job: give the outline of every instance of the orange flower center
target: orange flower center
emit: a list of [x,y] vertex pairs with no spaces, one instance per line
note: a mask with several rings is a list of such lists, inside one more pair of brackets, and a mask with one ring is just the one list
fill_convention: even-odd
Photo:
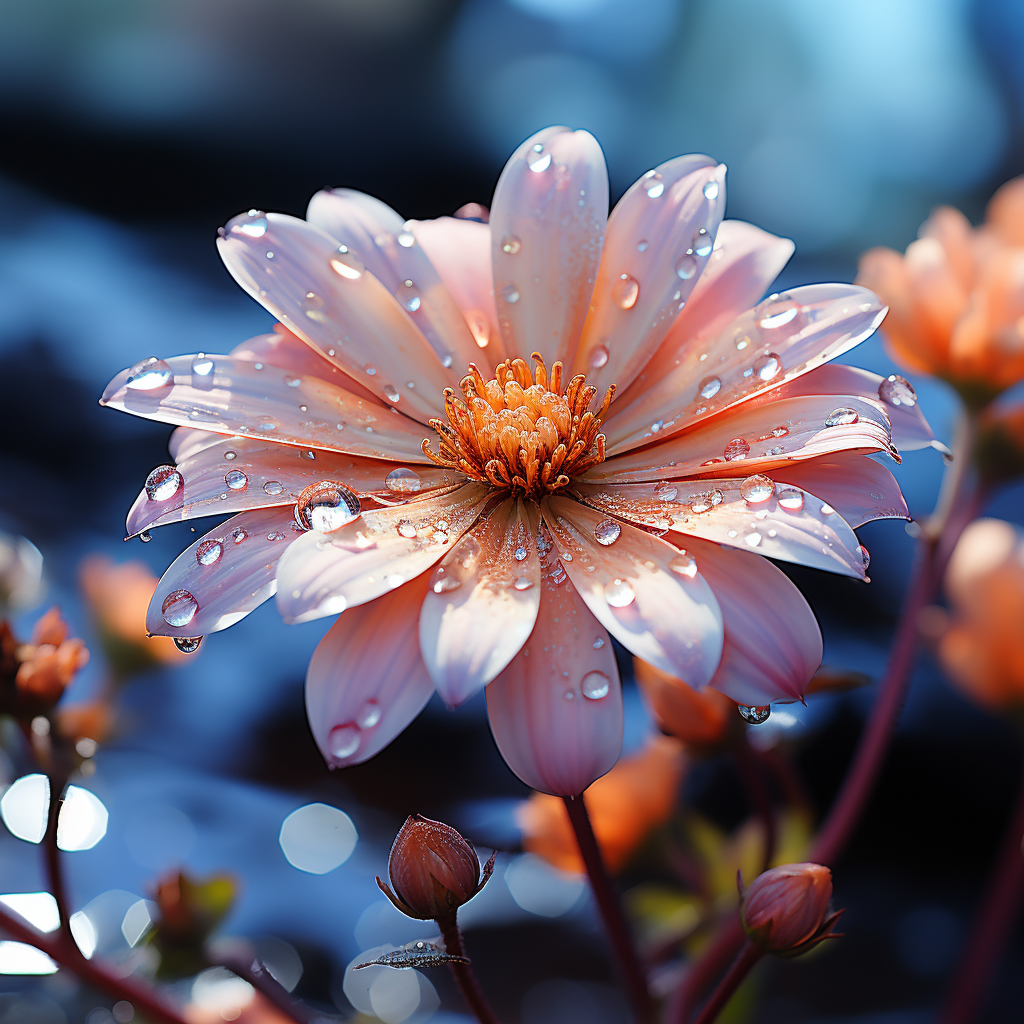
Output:
[[586,383],[584,374],[575,375],[562,390],[562,363],[556,360],[549,375],[541,355],[531,354],[537,365],[533,375],[524,359],[509,359],[497,366],[495,378],[485,381],[474,363],[469,363],[469,372],[460,383],[466,401],[457,400],[453,389],[444,390],[447,423],[437,418],[429,422],[439,437],[439,453],[432,452],[426,439],[422,450],[437,465],[452,469],[501,490],[538,499],[545,494],[563,490],[573,478],[605,460],[605,435],[599,432],[616,387],[609,387],[599,412],[588,409],[598,390]]

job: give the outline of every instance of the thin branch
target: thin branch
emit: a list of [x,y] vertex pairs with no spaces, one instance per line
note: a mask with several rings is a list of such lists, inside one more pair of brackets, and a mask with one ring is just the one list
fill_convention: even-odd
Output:
[[653,1008],[645,974],[632,940],[627,921],[617,894],[611,882],[592,828],[582,795],[563,798],[588,876],[596,903],[614,952],[632,1010],[637,1021],[644,1022],[651,1020]]
[[[481,1024],[498,1024],[498,1019],[485,997],[470,963],[464,962],[450,963],[453,975],[467,1005]],[[448,953],[453,956],[466,957],[465,948],[455,913],[450,918],[437,920]]]
[[54,771],[48,775],[49,787],[49,803],[47,825],[42,844],[50,890],[57,905],[61,932],[70,939],[70,916],[57,836],[60,811],[63,804],[67,780],[65,774]]
[[753,966],[757,964],[764,954],[762,950],[747,939],[739,955],[704,1006],[695,1024],[713,1024]]
[[225,968],[251,985],[286,1017],[297,1024],[310,1024],[321,1016],[311,1010],[295,997],[273,977],[271,973],[257,960],[243,958],[224,957],[215,961],[213,965]]
[[666,1020],[672,1024],[687,1024],[703,994],[736,955],[745,937],[738,913],[733,912],[726,918],[700,955],[690,967],[672,996],[666,1009]]

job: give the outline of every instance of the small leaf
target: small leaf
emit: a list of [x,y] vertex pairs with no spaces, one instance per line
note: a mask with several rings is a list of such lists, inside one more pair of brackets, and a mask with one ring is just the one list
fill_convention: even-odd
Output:
[[374,965],[385,966],[395,969],[426,968],[455,963],[469,963],[469,958],[449,954],[440,945],[424,940],[416,940],[405,945],[385,952],[375,959],[356,965],[354,969],[361,969]]

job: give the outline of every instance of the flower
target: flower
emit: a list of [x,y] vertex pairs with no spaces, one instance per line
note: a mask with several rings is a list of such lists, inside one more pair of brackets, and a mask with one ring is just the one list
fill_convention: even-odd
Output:
[[157,880],[152,889],[152,897],[156,905],[155,924],[147,939],[160,953],[158,976],[165,979],[179,978],[194,974],[208,964],[203,946],[232,908],[238,888],[233,878],[226,874],[215,874],[205,879],[193,879],[181,871],[170,871]]
[[634,662],[634,676],[660,728],[687,744],[699,747],[715,744],[725,737],[735,711],[733,703],[721,693],[710,687],[699,691],[656,667],[636,658]]
[[474,847],[453,828],[444,823],[417,815],[408,818],[397,835],[389,857],[389,875],[393,890],[378,877],[377,884],[396,908],[409,917],[426,920],[449,920],[458,909],[480,891],[491,875],[495,858],[493,853],[482,871]]
[[800,955],[827,938],[835,937],[834,928],[842,911],[830,913],[832,882],[830,868],[810,862],[773,867],[759,875],[745,892],[741,892],[740,912],[743,926],[749,938],[766,952],[786,957]]
[[314,195],[305,220],[252,210],[229,221],[217,243],[229,271],[281,324],[229,353],[146,358],[113,379],[100,401],[113,408],[174,424],[170,463],[153,470],[128,517],[128,534],[215,512],[234,514],[181,554],[162,578],[147,612],[149,632],[187,638],[226,628],[273,595],[288,623],[337,615],[307,669],[307,711],[326,761],[337,767],[368,760],[407,726],[436,691],[453,707],[485,688],[494,738],[509,765],[532,789],[575,796],[615,764],[623,735],[620,684],[609,633],[637,656],[697,688],[710,685],[744,705],[799,700],[821,657],[821,637],[811,610],[789,579],[761,554],[865,579],[867,556],[853,529],[871,518],[908,515],[893,475],[864,454],[927,446],[933,439],[908,384],[828,362],[870,335],[885,312],[877,297],[857,285],[813,285],[758,301],[792,252],[793,243],[724,217],[725,167],[702,155],[673,159],[640,178],[607,217],[608,187],[602,151],[589,133],[550,127],[515,152],[499,180],[488,220],[405,221],[377,199],[344,189]]
[[9,712],[24,719],[50,713],[76,675],[89,662],[89,652],[82,640],[68,637],[68,626],[54,606],[35,623],[30,643],[18,643],[6,622],[0,622],[0,685],[2,705]]
[[922,626],[935,644],[942,667],[961,691],[978,703],[995,710],[1024,707],[1024,648],[1019,630],[1024,619],[1024,536],[1010,524],[999,520],[984,518],[975,520],[964,530],[951,556],[943,585],[952,610],[948,613],[938,608],[929,609]]
[[[611,872],[620,871],[654,828],[666,821],[674,809],[686,767],[686,760],[679,742],[672,737],[654,736],[638,753],[622,758],[611,770],[588,789],[585,797],[586,807],[605,863]],[[535,793],[516,808],[516,819],[523,833],[523,847],[559,870],[583,874],[585,870],[575,838],[560,799],[543,793]]]
[[876,292],[890,307],[883,329],[893,358],[909,370],[941,376],[953,384],[972,408],[983,404],[1024,377],[1024,177],[1006,183],[990,200],[984,224],[975,230],[960,211],[946,206],[936,209],[903,256],[887,248],[872,249],[862,257],[857,281]]

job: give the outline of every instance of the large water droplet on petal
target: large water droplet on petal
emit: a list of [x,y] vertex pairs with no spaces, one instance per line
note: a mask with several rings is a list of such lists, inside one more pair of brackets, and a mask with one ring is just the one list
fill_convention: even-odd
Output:
[[614,543],[618,539],[621,534],[621,527],[618,522],[609,518],[607,518],[596,524],[594,531],[597,542],[604,546],[608,546]]
[[503,288],[501,293],[504,300],[510,304],[514,304],[519,301],[520,295],[518,287],[514,284],[510,283]]
[[738,711],[743,720],[749,724],[756,725],[764,723],[770,717],[771,709],[770,705],[766,706],[750,706],[738,705]]
[[879,396],[884,402],[897,407],[903,406],[910,407],[916,405],[917,401],[916,391],[906,379],[898,375],[890,375],[879,384],[878,392]]
[[203,353],[198,353],[192,360],[190,366],[192,374],[201,377],[206,377],[210,375],[214,368],[214,360]]
[[370,698],[362,705],[356,715],[356,724],[363,729],[368,729],[377,725],[382,717],[382,711],[378,702],[374,699]]
[[735,461],[740,460],[746,457],[750,450],[750,444],[743,438],[734,438],[727,443],[723,451],[724,456],[727,461]]
[[719,183],[717,179],[711,179],[703,186],[703,193],[706,198],[710,200],[718,199],[720,188]]
[[651,170],[646,173],[641,180],[642,186],[650,198],[658,198],[662,196],[664,192],[664,182],[661,174],[655,170]]
[[212,538],[207,538],[198,544],[196,550],[196,559],[198,564],[205,566],[216,564],[222,556],[223,552],[223,546],[220,540]]
[[841,407],[832,411],[826,419],[825,424],[826,427],[832,427],[856,424],[859,419],[859,415],[856,410],[848,407]]
[[233,490],[243,490],[247,488],[248,484],[248,478],[246,474],[239,470],[230,470],[224,477],[225,482],[228,487]]
[[339,529],[360,516],[361,506],[358,495],[342,483],[326,480],[309,486],[300,495],[295,507],[294,516],[297,525],[304,530],[313,530],[323,533],[329,533]]
[[388,490],[399,493],[410,493],[419,492],[421,485],[421,479],[415,471],[406,467],[400,467],[391,471],[385,478],[385,485]]
[[615,608],[626,607],[634,601],[636,595],[634,587],[629,581],[616,577],[605,584],[604,589],[605,599],[610,606]]
[[607,675],[600,671],[594,670],[584,675],[581,681],[581,691],[584,697],[593,700],[598,700],[606,696],[610,692],[611,680]]
[[862,545],[858,545],[857,549],[856,549],[861,558],[864,571],[868,569],[870,562],[870,554],[867,548]]
[[159,502],[170,500],[184,487],[183,475],[172,465],[164,465],[156,468],[148,475],[145,484],[146,493],[149,500]]
[[606,365],[609,359],[609,350],[605,345],[599,344],[593,348],[590,354],[590,364],[593,368],[598,369]]
[[268,228],[268,222],[265,214],[261,211],[253,209],[247,213],[234,218],[230,225],[230,233],[244,235],[251,238],[260,238],[264,236]]
[[542,144],[536,144],[527,155],[527,163],[530,170],[536,173],[541,173],[549,168],[552,162],[551,153],[544,152]]
[[173,642],[177,649],[183,653],[190,654],[198,650],[203,638],[202,636],[188,638],[182,637],[174,637]]
[[414,282],[410,279],[405,279],[399,287],[399,296],[400,300],[406,309],[411,312],[415,312],[420,308],[422,300],[420,292]]
[[153,390],[166,386],[171,382],[173,375],[170,366],[164,361],[155,357],[150,357],[136,363],[129,369],[126,381],[126,386],[131,389],[144,391]]
[[639,293],[639,283],[631,275],[622,273],[612,287],[612,298],[619,307],[625,310],[631,309],[636,303]]
[[775,492],[774,480],[764,475],[755,475],[745,479],[740,486],[740,493],[748,505],[758,504],[768,501]]
[[775,353],[769,352],[759,357],[753,364],[753,372],[763,381],[768,381],[773,379],[777,376],[781,369],[781,363],[779,358]]
[[706,399],[711,399],[721,390],[722,382],[717,376],[712,376],[704,379],[700,384],[699,391],[701,398]]
[[342,278],[352,280],[358,279],[363,274],[365,267],[361,260],[343,244],[332,257],[329,262],[332,269]]
[[361,737],[359,728],[355,724],[349,723],[334,727],[328,735],[328,746],[331,754],[336,758],[343,759],[353,755],[358,749]]
[[763,328],[774,329],[781,327],[793,321],[800,311],[800,305],[787,294],[771,296],[759,305],[755,311],[758,325]]
[[800,511],[804,505],[804,496],[802,491],[794,488],[785,488],[779,492],[777,502],[779,507],[787,511],[794,512]]
[[182,589],[171,591],[164,599],[161,606],[162,615],[166,623],[171,626],[177,628],[184,626],[191,622],[199,608],[197,600],[189,591]]
[[701,228],[694,237],[691,244],[691,248],[694,255],[702,258],[710,255],[713,247],[713,239],[706,228]]
[[695,558],[684,550],[682,550],[670,560],[668,565],[671,570],[679,575],[692,579],[697,575],[697,564]]
[[678,489],[675,484],[666,481],[658,484],[655,488],[654,494],[659,501],[670,502],[675,501],[678,495]]
[[521,241],[516,235],[505,235],[502,240],[502,251],[507,254],[512,255],[518,254],[521,249]]
[[697,269],[697,261],[693,254],[686,253],[678,259],[675,267],[677,276],[683,280],[688,280],[693,277]]

